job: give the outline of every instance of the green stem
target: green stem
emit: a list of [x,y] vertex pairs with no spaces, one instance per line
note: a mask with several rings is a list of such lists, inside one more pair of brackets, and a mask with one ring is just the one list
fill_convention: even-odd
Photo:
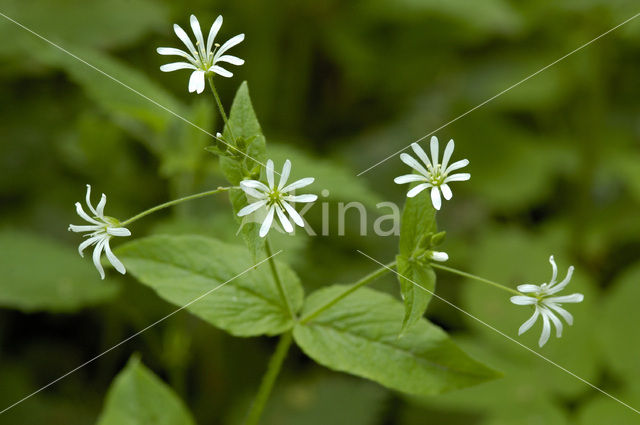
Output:
[[140,213],[132,217],[121,223],[121,226],[125,226],[156,211],[181,203],[187,201],[204,197],[210,195],[222,192],[231,189],[231,187],[218,187],[217,189],[209,191],[199,193],[183,197],[175,200],[169,201],[151,208]]
[[295,322],[297,319],[296,315],[288,299],[284,285],[283,285],[276,267],[269,241],[268,238],[265,242],[265,248],[272,275],[276,285],[276,287],[283,302],[285,304],[290,315]]
[[307,315],[300,320],[300,324],[305,324],[349,295],[361,287],[366,285],[374,280],[390,271],[397,263],[394,261],[365,276],[327,303]]
[[520,292],[514,289],[510,288],[506,286],[490,280],[456,269],[432,262],[431,265],[434,268],[443,270],[465,277],[479,281],[485,283],[514,294],[517,295],[525,295]]
[[213,73],[209,73],[207,76],[210,87],[221,115],[225,124],[225,128],[228,128],[233,142],[237,143],[227,116],[216,89],[213,79]]
[[267,370],[263,378],[257,394],[254,400],[244,425],[257,425],[281,368],[292,341],[292,336],[291,331],[281,335],[279,342],[274,353],[269,362]]

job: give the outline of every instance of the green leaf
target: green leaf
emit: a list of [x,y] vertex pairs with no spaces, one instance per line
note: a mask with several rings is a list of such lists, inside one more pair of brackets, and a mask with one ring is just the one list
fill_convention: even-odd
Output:
[[[187,307],[189,311],[209,323],[237,336],[277,335],[293,327],[293,322],[286,307],[281,300],[266,263],[262,263],[256,270],[248,270],[255,264],[244,247],[227,244],[212,238],[197,236],[181,236],[159,235],[136,240],[119,248],[117,254],[126,266],[129,272],[144,284],[154,289],[158,295],[169,302],[181,307],[215,288],[220,287]],[[303,298],[303,289],[296,274],[287,266],[281,263],[276,263],[281,278],[293,309],[300,310]]]
[[402,324],[401,335],[409,328],[421,319],[431,299],[432,294],[420,288],[416,284],[432,292],[435,290],[436,275],[432,268],[428,265],[412,261],[401,255],[397,255],[396,260],[398,276],[405,308],[405,312]]
[[195,422],[186,406],[171,389],[140,362],[135,355],[130,360],[125,368],[116,377],[109,390],[105,405],[97,423],[99,425],[194,425]]
[[[227,142],[241,139],[247,143],[246,150],[246,156],[234,157],[220,156],[220,166],[228,181],[234,185],[238,185],[245,177],[244,170],[251,170],[266,162],[266,142],[251,103],[247,82],[245,81],[240,86],[234,99],[229,116],[229,127],[225,126],[223,137]],[[254,259],[260,258],[264,250],[264,238],[259,237],[259,224],[241,218],[236,215],[247,203],[247,197],[241,189],[234,189],[229,192],[229,196],[233,209],[234,216],[240,225],[240,232]],[[228,150],[232,153],[238,153],[232,149]]]
[[429,236],[437,232],[435,213],[428,190],[424,190],[416,196],[412,198],[407,197],[402,215],[399,248],[400,253],[397,257],[398,273],[398,278],[405,307],[405,313],[401,330],[402,334],[423,316],[432,297],[431,293],[425,291],[401,276],[404,276],[432,292],[435,290],[435,274],[430,266],[426,262],[415,259],[414,254]]
[[101,281],[90,260],[81,258],[78,254],[76,247],[55,242],[43,237],[21,232],[4,230],[0,234],[0,269],[2,276],[0,283],[0,306],[18,309],[26,312],[43,311],[66,312],[74,311],[86,306],[110,300],[118,293],[118,286],[110,282]]
[[[294,339],[305,353],[324,366],[373,380],[389,388],[417,395],[430,395],[474,385],[496,378],[499,374],[469,357],[452,342],[444,331],[424,319],[420,320],[399,339],[400,319],[403,315],[403,309],[400,303],[392,297],[367,288],[363,288],[340,301],[306,324],[297,324],[294,329]],[[311,312],[343,292],[348,286],[335,285],[315,292],[307,299],[302,314]]]

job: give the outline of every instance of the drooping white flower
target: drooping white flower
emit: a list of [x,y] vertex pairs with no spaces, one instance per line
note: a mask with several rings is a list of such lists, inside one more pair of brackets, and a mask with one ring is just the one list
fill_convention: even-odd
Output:
[[240,182],[241,189],[254,201],[240,210],[238,216],[243,217],[264,208],[266,212],[266,216],[259,230],[260,237],[265,237],[269,231],[276,215],[285,231],[291,234],[294,229],[289,218],[300,227],[304,227],[304,221],[300,215],[290,203],[309,203],[317,200],[317,195],[310,194],[298,195],[293,195],[288,192],[310,185],[314,181],[314,177],[307,177],[286,185],[291,169],[291,162],[287,159],[283,167],[279,182],[275,185],[274,170],[274,164],[272,160],[268,160],[266,164],[266,171],[267,185],[257,180],[244,180]]
[[178,25],[174,23],[174,31],[187,48],[188,52],[175,48],[161,47],[156,50],[161,55],[167,55],[180,56],[188,61],[170,63],[161,66],[160,71],[169,72],[181,69],[193,69],[188,86],[189,92],[203,93],[205,86],[205,73],[211,72],[228,78],[234,75],[219,65],[223,62],[235,65],[244,65],[244,60],[232,55],[224,55],[228,50],[244,40],[244,34],[236,35],[221,45],[214,44],[215,38],[221,27],[223,20],[222,16],[218,16],[211,27],[205,44],[199,22],[195,16],[190,15],[190,24],[196,39],[195,46],[184,30]]
[[93,262],[102,279],[106,277],[100,260],[103,251],[105,252],[108,260],[118,272],[125,274],[126,270],[121,261],[115,256],[111,250],[109,242],[112,236],[118,236],[123,237],[132,235],[127,228],[121,226],[120,222],[115,218],[104,215],[104,208],[106,204],[106,195],[102,194],[101,199],[95,209],[90,201],[91,190],[91,186],[87,184],[86,201],[87,206],[92,214],[92,217],[84,211],[80,201],[75,204],[77,213],[80,217],[91,224],[88,225],[69,225],[68,230],[75,232],[88,232],[83,236],[89,238],[80,244],[78,250],[81,257],[85,248],[95,244],[93,255]]
[[532,295],[529,296],[521,295],[511,297],[510,301],[515,304],[520,305],[530,305],[534,306],[534,313],[519,329],[518,335],[521,335],[532,327],[541,315],[543,322],[543,327],[538,346],[542,347],[549,339],[551,332],[551,322],[556,326],[556,337],[561,338],[563,327],[561,320],[556,315],[557,312],[569,325],[573,325],[573,316],[566,310],[562,306],[563,303],[578,303],[583,301],[584,295],[579,293],[562,296],[553,296],[565,288],[570,281],[574,270],[573,266],[569,267],[566,277],[559,283],[556,282],[557,276],[557,266],[552,255],[549,260],[552,267],[552,276],[550,282],[540,285],[524,284],[517,287],[519,292]]
[[446,200],[451,199],[453,195],[448,183],[456,181],[465,181],[470,179],[470,173],[464,173],[450,174],[451,172],[464,167],[470,163],[467,159],[460,160],[449,165],[449,161],[454,150],[454,141],[450,140],[447,145],[444,152],[442,162],[438,163],[439,155],[439,143],[437,137],[433,136],[430,142],[431,160],[424,151],[417,143],[412,143],[411,148],[424,165],[407,153],[401,153],[400,158],[403,162],[411,167],[418,172],[397,177],[393,180],[397,184],[403,184],[415,182],[422,182],[410,189],[407,194],[408,197],[413,197],[427,188],[431,188],[431,197],[432,203],[435,209],[440,210],[442,201],[440,191]]

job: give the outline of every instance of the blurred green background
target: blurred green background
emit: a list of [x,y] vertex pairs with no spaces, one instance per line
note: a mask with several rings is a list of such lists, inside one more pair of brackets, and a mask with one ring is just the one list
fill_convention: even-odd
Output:
[[[274,243],[301,276],[307,292],[327,284],[352,281],[376,266],[355,252],[357,248],[384,262],[395,256],[397,237],[379,237],[371,233],[373,219],[389,212],[375,207],[385,199],[402,204],[406,188],[393,184],[392,178],[408,170],[396,157],[357,178],[359,172],[640,11],[636,0],[509,1],[505,0],[279,1],[39,0],[0,0],[0,11],[212,133],[222,128],[210,96],[187,94],[188,72],[161,73],[158,68],[167,61],[155,53],[156,46],[180,46],[170,25],[188,26],[188,15],[195,12],[206,31],[217,14],[225,15],[220,40],[244,31],[247,39],[231,53],[247,60],[231,80],[218,79],[218,88],[227,107],[239,83],[246,79],[273,158],[292,158],[295,174],[316,176],[315,191],[330,190],[306,217],[318,234],[321,229],[321,202],[330,209],[331,235],[276,237]],[[585,293],[585,303],[570,307],[576,321],[559,341],[553,337],[540,353],[640,409],[640,310],[636,305],[640,292],[640,17],[437,133],[441,140],[456,139],[454,159],[469,158],[472,181],[453,185],[454,197],[438,215],[451,265],[509,284],[546,282],[549,278],[548,255],[554,254],[563,275],[570,263],[578,270],[568,290]],[[108,195],[107,214],[124,219],[159,202],[224,184],[215,158],[204,150],[211,138],[0,16],[0,139],[0,410],[174,310],[130,277],[110,273],[103,283],[87,259],[77,257],[78,235],[67,232],[68,223],[79,223],[72,204],[84,199],[85,183]],[[435,299],[426,314],[475,357],[505,373],[505,377],[478,387],[423,400],[391,392],[375,384],[329,371],[312,363],[297,349],[291,352],[262,423],[267,424],[411,425],[416,424],[640,424],[638,415]],[[110,383],[134,353],[182,398],[200,424],[236,424],[244,414],[275,344],[271,339],[234,339],[183,311],[0,416],[0,424],[90,424],[98,418]],[[227,200],[223,196],[201,200],[153,215],[131,226],[134,238],[155,233],[199,233],[239,243]],[[509,303],[505,293],[439,272],[437,292],[513,337],[530,312]],[[345,236],[336,236],[337,203],[357,200],[367,206],[369,236],[360,236],[357,213],[351,211]],[[389,275],[375,286],[397,295],[397,283]],[[537,350],[538,325],[520,340]]]

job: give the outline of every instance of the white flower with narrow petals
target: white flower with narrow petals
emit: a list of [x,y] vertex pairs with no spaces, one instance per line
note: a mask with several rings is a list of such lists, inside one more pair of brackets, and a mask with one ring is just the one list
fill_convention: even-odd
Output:
[[565,288],[569,283],[575,267],[570,266],[564,280],[559,283],[556,282],[557,276],[557,266],[552,255],[549,260],[552,267],[552,276],[550,282],[540,285],[524,284],[517,287],[518,291],[529,295],[520,295],[511,297],[510,301],[515,304],[520,305],[530,305],[534,306],[534,313],[519,329],[518,335],[521,335],[532,327],[541,315],[543,322],[543,327],[538,346],[542,347],[549,339],[551,332],[551,322],[556,326],[556,337],[561,338],[563,327],[562,321],[556,316],[556,313],[563,317],[569,325],[573,325],[573,316],[566,310],[562,306],[563,303],[578,303],[583,301],[584,295],[579,293],[562,296],[553,296]]
[[106,204],[106,195],[102,194],[101,199],[95,209],[90,201],[91,190],[91,186],[87,184],[86,203],[93,216],[91,216],[84,211],[80,202],[75,204],[78,215],[90,224],[88,225],[70,225],[68,230],[75,232],[88,232],[85,236],[87,239],[79,245],[78,251],[81,257],[85,248],[95,244],[93,255],[93,262],[102,279],[106,277],[100,260],[103,251],[105,252],[108,260],[118,272],[125,274],[126,270],[121,261],[115,256],[111,250],[109,242],[113,236],[117,236],[121,237],[130,236],[131,232],[126,228],[121,226],[120,222],[115,218],[104,215],[104,208]]
[[407,192],[407,196],[412,198],[427,188],[431,188],[431,198],[433,206],[436,210],[440,210],[442,201],[440,191],[446,200],[450,200],[453,195],[448,183],[456,181],[465,181],[470,179],[470,173],[462,173],[450,174],[451,172],[462,168],[468,165],[469,161],[465,159],[449,164],[454,148],[454,141],[450,140],[445,149],[442,161],[443,162],[439,163],[439,143],[437,137],[433,136],[430,143],[431,160],[421,147],[416,143],[412,143],[411,148],[424,165],[407,153],[402,153],[399,158],[406,164],[418,172],[418,174],[408,174],[397,177],[393,180],[397,184],[403,184],[415,182],[421,182]]
[[266,166],[266,176],[268,185],[256,180],[244,180],[240,182],[241,189],[255,201],[240,210],[238,216],[243,217],[264,208],[266,212],[266,216],[259,230],[260,237],[265,237],[269,231],[276,214],[285,232],[292,233],[294,229],[289,218],[298,226],[304,227],[304,221],[300,215],[290,203],[309,203],[317,200],[317,195],[310,194],[300,195],[293,195],[289,192],[309,185],[315,181],[313,177],[304,178],[287,185],[291,169],[291,162],[287,159],[281,172],[279,183],[275,185],[274,170],[274,164],[272,160],[268,160]]
[[221,45],[214,44],[215,38],[221,27],[223,19],[221,15],[217,17],[210,30],[205,44],[199,22],[195,16],[190,15],[190,24],[196,39],[195,47],[185,31],[178,25],[174,23],[174,31],[187,48],[188,52],[175,48],[161,47],[156,50],[161,55],[181,56],[189,62],[176,62],[163,65],[159,68],[164,72],[169,72],[182,69],[193,69],[188,86],[189,92],[203,93],[205,86],[205,75],[210,72],[229,78],[234,75],[219,65],[223,62],[235,65],[244,65],[244,60],[232,55],[224,55],[228,50],[244,40],[244,34],[236,35]]

